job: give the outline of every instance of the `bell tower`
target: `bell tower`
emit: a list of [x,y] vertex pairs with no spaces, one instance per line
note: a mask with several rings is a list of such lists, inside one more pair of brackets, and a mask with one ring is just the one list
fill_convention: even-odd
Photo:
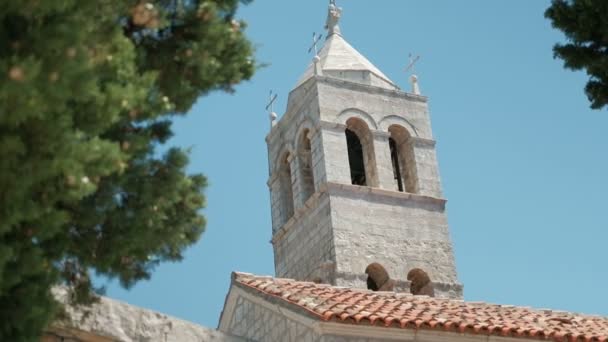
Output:
[[419,94],[417,78],[412,77],[413,93],[402,90],[344,39],[338,24],[342,10],[332,1],[329,6],[325,44],[289,95],[287,109],[279,121],[272,117],[272,128],[266,139],[268,147],[272,220],[272,243],[274,251],[276,276],[327,283],[338,286],[366,288],[366,267],[374,261],[384,266],[396,283],[397,290],[407,292],[409,284],[405,277],[410,269],[419,268],[428,273],[434,285],[436,295],[441,297],[462,298],[462,286],[458,281],[436,157],[436,144],[432,134],[427,98]]

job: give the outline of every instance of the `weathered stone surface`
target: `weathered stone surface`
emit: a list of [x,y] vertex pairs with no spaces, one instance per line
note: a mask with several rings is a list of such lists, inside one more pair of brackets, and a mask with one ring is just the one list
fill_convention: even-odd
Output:
[[[67,307],[70,320],[54,323],[42,341],[62,341],[61,336],[66,342],[72,339],[76,341],[99,342],[141,342],[145,341],[174,342],[200,342],[204,341],[229,342],[238,342],[246,340],[201,326],[156,312],[137,307],[115,300],[103,296],[100,302],[89,308],[77,309]],[[57,297],[60,301],[67,303],[67,291],[61,287],[54,290]]]
[[[318,56],[319,58],[317,71],[321,74],[358,83],[372,85],[389,89],[398,89],[394,82],[392,81],[366,58],[355,49],[339,34],[334,34],[329,36]],[[314,64],[310,64],[307,69],[298,82],[299,86],[314,75]]]
[[[290,94],[287,111],[267,137],[270,171],[269,186],[272,200],[273,234],[272,240],[275,253],[275,268],[277,276],[300,280],[319,281],[342,286],[365,287],[364,272],[367,265],[373,262],[380,262],[400,284],[407,285],[406,274],[412,268],[423,268],[438,286],[437,295],[443,297],[462,298],[462,286],[458,281],[442,191],[437,159],[426,98],[397,90],[361,83],[328,74],[324,76],[311,76]],[[359,135],[363,148],[367,186],[352,186],[345,130],[362,128],[364,133]],[[297,157],[298,143],[304,131],[310,131],[315,200],[305,202],[299,162]],[[279,177],[277,162],[287,155],[293,155],[291,167],[292,198],[285,198]],[[401,182],[409,193],[399,191],[393,170],[389,138],[399,141],[399,158],[403,175],[408,174]],[[292,202],[296,209],[289,219],[284,214],[285,200]],[[358,126],[351,126],[354,118]]]
[[306,205],[276,234],[273,240],[275,253],[275,273],[280,277],[299,279],[316,280],[324,282],[328,282],[335,267],[332,262],[335,258],[335,254],[333,242],[333,235],[331,230],[329,197],[324,192],[319,192],[306,202]]
[[252,341],[284,342],[287,341],[318,341],[320,336],[308,326],[297,320],[291,319],[264,304],[258,304],[246,298],[238,297],[233,311],[231,316],[225,318],[230,321],[226,323],[227,327],[226,331],[231,334],[244,337]]
[[[314,289],[309,288],[310,284],[293,282],[285,279],[240,274],[234,276],[223,312],[220,318],[219,331],[245,337],[252,341],[287,342],[340,342],[352,341],[369,342],[392,341],[442,342],[449,341],[459,342],[500,341],[504,342],[528,340],[524,336],[516,337],[503,337],[499,328],[491,337],[484,331],[474,332],[473,328],[464,333],[455,328],[449,329],[442,326],[435,326],[434,330],[429,327],[419,329],[412,325],[404,327],[394,323],[388,326],[382,322],[387,318],[398,323],[401,318],[411,320],[410,315],[427,317],[419,320],[429,320],[435,315],[437,320],[462,320],[461,312],[454,313],[452,306],[445,306],[445,311],[438,315],[426,305],[434,301],[437,308],[442,308],[449,301],[421,296],[415,302],[423,307],[407,306],[412,309],[401,312],[392,305],[404,298],[414,299],[414,296],[385,292],[381,294],[365,291],[369,296],[362,297],[351,290],[334,288],[328,291],[326,285],[312,285]],[[350,317],[343,321],[337,315],[327,321],[318,315],[325,310],[330,310]],[[391,301],[374,302],[383,295],[390,296]],[[476,303],[461,310],[475,310]],[[480,314],[480,317],[494,319],[491,314]],[[377,322],[371,324],[366,320],[374,316]],[[395,310],[393,314],[388,315],[384,310]],[[455,301],[456,306],[467,305],[459,301]],[[360,321],[354,320],[353,316],[361,317]],[[391,306],[391,309],[381,309],[385,306]],[[538,337],[530,337],[532,341]]]

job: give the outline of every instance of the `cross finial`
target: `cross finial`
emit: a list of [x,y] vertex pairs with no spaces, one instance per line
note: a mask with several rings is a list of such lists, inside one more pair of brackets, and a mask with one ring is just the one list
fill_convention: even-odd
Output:
[[311,53],[314,49],[315,55],[316,56],[318,56],[318,50],[317,45],[321,39],[323,35],[321,34],[317,35],[314,31],[313,34],[313,43],[309,49],[308,48],[308,53]]
[[318,51],[317,46],[318,42],[322,39],[322,34],[317,35],[316,33],[313,33],[313,43],[311,47],[310,47],[308,51],[309,53],[313,51],[314,49],[315,54],[313,58],[313,62],[314,74],[316,75],[320,75],[323,73],[322,72],[319,66],[320,58],[318,55]]
[[412,72],[410,79],[411,84],[412,88],[412,93],[416,95],[420,95],[420,89],[418,83],[418,78],[414,71],[414,68],[417,62],[419,61],[420,57],[419,55],[415,56],[411,53],[409,55],[409,63],[405,70],[406,73],[410,71]]
[[270,90],[269,98],[269,102],[265,108],[268,112],[271,125],[271,129],[276,123],[277,115],[273,110],[274,103],[279,95],[275,94],[274,94],[272,90]]
[[333,34],[341,34],[340,29],[338,24],[342,13],[342,8],[338,7],[335,0],[330,0],[329,9],[326,25],[328,32],[327,38]]
[[414,70],[415,64],[419,61],[420,57],[419,55],[415,56],[411,53],[409,55],[409,63],[405,70],[405,72],[412,71],[412,74],[415,74]]

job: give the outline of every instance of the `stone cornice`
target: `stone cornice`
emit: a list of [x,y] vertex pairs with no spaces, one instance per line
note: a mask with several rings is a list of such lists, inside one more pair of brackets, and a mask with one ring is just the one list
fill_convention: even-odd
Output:
[[391,137],[391,133],[378,130],[373,130],[372,133],[373,137],[375,138],[387,140]]
[[[288,99],[291,98],[292,94],[303,88],[313,89],[315,83],[323,83],[340,87],[347,87],[353,90],[386,95],[423,103],[428,103],[428,97],[405,92],[401,90],[396,90],[388,89],[376,86],[362,84],[327,76],[317,75],[312,77],[294,89],[289,94]],[[290,103],[287,104],[288,107],[284,115],[280,118],[275,126],[271,128],[270,132],[266,135],[266,141],[269,142],[279,129],[285,117],[290,117],[292,112],[297,112],[302,105],[308,101],[308,96],[310,96],[310,92],[307,92],[303,99],[297,104],[289,108]]]
[[408,93],[401,90],[396,90],[388,89],[376,86],[362,84],[345,80],[340,79],[327,76],[314,76],[318,83],[325,83],[330,85],[342,87],[346,86],[352,90],[361,91],[365,92],[370,93],[382,94],[400,98],[404,98],[410,100],[418,102],[427,103],[429,99],[425,96],[412,94],[413,93]]
[[322,129],[324,130],[337,132],[344,133],[347,127],[345,124],[332,122],[323,120],[320,120],[318,124],[318,128],[316,128],[320,130]]
[[410,138],[412,142],[414,147],[427,148],[434,148],[436,145],[436,141],[434,140],[417,137],[412,137]]
[[[347,129],[347,125],[340,123],[333,122],[324,120],[320,120],[314,130],[322,130],[335,132],[339,133],[343,133]],[[411,140],[414,146],[419,147],[433,147],[437,144],[434,140],[417,137],[410,137]],[[371,132],[374,138],[383,139],[387,139],[391,137],[391,133],[380,130],[370,129]]]
[[358,339],[365,337],[374,340],[380,339],[385,340],[420,342],[504,342],[522,341],[518,338],[507,338],[483,335],[465,334],[450,332],[434,331],[419,329],[410,329],[388,328],[380,326],[360,325],[348,324],[336,322],[325,322],[319,321],[314,324],[313,328],[318,334],[323,336],[332,335],[351,337]]
[[424,204],[429,204],[437,206],[444,210],[447,199],[438,198],[429,196],[383,189],[372,187],[328,182],[326,186],[330,194],[336,194],[340,192],[362,193],[372,195],[370,196],[387,197]]

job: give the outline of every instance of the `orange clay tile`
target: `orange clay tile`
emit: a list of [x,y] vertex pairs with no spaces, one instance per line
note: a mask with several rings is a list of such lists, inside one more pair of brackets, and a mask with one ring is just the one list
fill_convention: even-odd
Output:
[[234,273],[234,280],[236,284],[263,294],[278,298],[288,306],[303,309],[318,320],[349,324],[359,324],[390,328],[438,330],[465,333],[540,339],[549,339],[561,342],[579,341],[600,342],[608,342],[608,318],[547,310],[536,310],[531,308],[434,298],[389,292],[373,292],[359,289],[336,287],[308,282],[257,276],[243,273]]

